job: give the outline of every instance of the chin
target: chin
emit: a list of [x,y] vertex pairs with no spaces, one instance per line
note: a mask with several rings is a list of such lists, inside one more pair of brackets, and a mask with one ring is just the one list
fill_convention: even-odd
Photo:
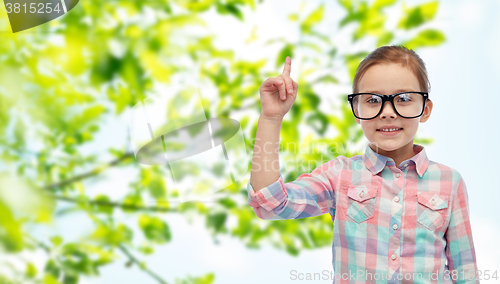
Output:
[[402,145],[398,145],[385,143],[371,142],[380,149],[388,152],[390,151],[394,151],[404,146]]

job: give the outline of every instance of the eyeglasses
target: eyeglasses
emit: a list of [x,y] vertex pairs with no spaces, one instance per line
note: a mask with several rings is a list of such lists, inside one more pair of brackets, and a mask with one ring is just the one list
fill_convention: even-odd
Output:
[[390,95],[383,95],[372,93],[360,93],[347,95],[348,101],[351,106],[355,118],[368,120],[377,117],[381,113],[386,101],[390,101],[396,113],[403,118],[415,118],[420,116],[423,114],[425,103],[429,96],[427,92],[403,92]]

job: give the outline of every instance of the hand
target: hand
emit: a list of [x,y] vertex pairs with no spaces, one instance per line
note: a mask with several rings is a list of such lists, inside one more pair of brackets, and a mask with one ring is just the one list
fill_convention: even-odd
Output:
[[282,120],[284,116],[290,109],[296,99],[298,84],[290,77],[291,65],[291,59],[287,56],[282,74],[276,77],[269,78],[263,82],[260,88],[261,107],[261,117],[274,120]]

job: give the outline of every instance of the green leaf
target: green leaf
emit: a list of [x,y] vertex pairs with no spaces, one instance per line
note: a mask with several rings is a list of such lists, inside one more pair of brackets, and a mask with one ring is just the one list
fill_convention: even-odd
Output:
[[243,208],[238,210],[234,213],[237,217],[238,221],[238,226],[234,228],[233,227],[232,234],[241,238],[246,237],[250,234],[253,233],[252,228],[252,219],[254,218],[255,214],[251,208],[247,208],[243,209]]
[[24,241],[21,224],[18,220],[16,220],[13,213],[0,199],[0,216],[2,216],[0,219],[0,245],[4,247],[7,251],[12,252],[22,251],[24,245]]
[[77,274],[64,274],[63,281],[62,283],[65,284],[77,284],[79,279],[79,275]]
[[339,83],[338,79],[334,77],[334,76],[330,74],[327,74],[321,77],[320,77],[313,82],[314,83],[330,83],[337,84]]
[[165,2],[161,3],[165,5],[164,8],[165,12],[166,12],[171,15],[172,15],[172,10],[171,5],[167,2]]
[[200,277],[195,277],[189,276],[185,279],[181,279],[177,278],[175,280],[175,284],[211,284],[214,282],[215,278],[214,274],[213,273],[209,273],[205,275]]
[[318,24],[323,19],[324,11],[324,4],[321,4],[319,7],[306,17],[306,19],[302,22],[300,27],[302,32],[307,33],[309,33],[314,25]]
[[348,14],[343,18],[339,24],[340,28],[352,22],[359,22],[361,23],[367,19],[367,15],[369,11],[368,6],[366,2],[362,2],[358,4],[357,11],[354,11],[354,9],[350,9],[348,10]]
[[148,187],[150,195],[154,198],[157,199],[165,197],[166,190],[164,181],[160,176],[156,177],[149,183],[149,187]]
[[193,282],[191,283],[198,284],[211,284],[213,283],[215,279],[215,275],[213,273],[209,273],[205,275],[200,277],[195,278]]
[[299,250],[291,238],[285,235],[282,235],[282,239],[284,244],[285,244],[285,248],[286,252],[293,256],[297,256],[299,254]]
[[92,66],[91,75],[91,84],[100,84],[109,81],[114,78],[115,74],[117,74],[121,67],[122,67],[122,63],[121,59],[114,56],[110,54],[104,54],[99,57],[97,62]]
[[388,45],[392,40],[394,36],[392,32],[386,32],[382,34],[378,37],[377,46],[381,46]]
[[208,215],[207,216],[207,227],[214,229],[215,232],[219,232],[224,231],[224,225],[227,217],[227,213],[225,212],[218,212]]
[[43,283],[46,284],[61,284],[57,279],[57,277],[52,276],[54,275],[49,274],[45,274],[44,276]]
[[438,1],[433,1],[405,10],[405,15],[401,18],[399,22],[398,27],[408,30],[419,26],[433,19],[437,11],[438,7]]
[[[123,202],[124,205],[130,205],[132,206],[139,207],[143,206],[143,201],[140,195],[134,193],[126,196]],[[136,210],[132,209],[123,208],[123,211],[129,213],[136,212],[134,211]]]
[[349,11],[353,10],[352,9],[352,2],[354,1],[350,0],[338,0],[337,2],[344,8]]
[[176,4],[182,5],[182,6],[191,11],[197,13],[203,12],[207,10],[211,7],[212,7],[216,0],[202,0],[198,1],[177,1]]
[[313,43],[309,42],[304,42],[299,45],[301,46],[311,48],[313,50],[319,53],[322,51],[320,47],[317,45]]
[[[282,123],[282,132],[283,141],[298,141],[299,137],[299,133],[297,127],[297,123],[290,121],[284,120]],[[292,109],[298,109],[298,106],[293,106]],[[296,116],[294,117],[298,117],[300,116]]]
[[376,9],[369,9],[359,12],[359,16],[358,16],[360,24],[358,28],[353,35],[353,40],[356,41],[362,38],[367,35],[380,36],[384,31],[384,25],[386,17],[380,10]]
[[138,248],[138,250],[144,254],[147,255],[153,254],[154,252],[154,248],[151,246],[145,245]]
[[54,236],[50,238],[51,243],[56,247],[60,246],[62,244],[63,240],[64,239],[60,236]]
[[[326,237],[329,237],[329,235],[324,232],[320,230],[310,230],[308,231],[309,237],[313,242],[314,246],[318,247],[322,245],[325,241]],[[329,242],[331,242],[331,239],[328,239]]]
[[[16,227],[20,225],[17,220],[18,218],[26,216],[36,222],[47,222],[51,220],[55,204],[54,200],[44,193],[43,190],[37,187],[30,181],[26,179],[22,179],[13,175],[9,175],[5,173],[0,173],[0,217],[0,228],[5,225],[6,227],[5,231],[0,229],[0,236],[7,230],[12,230],[13,238],[16,234]],[[23,237],[15,238],[21,242],[22,238]],[[15,218],[12,212],[16,212],[16,216]],[[9,190],[14,188],[17,190]],[[10,217],[12,213],[12,220]]]
[[446,40],[445,36],[441,31],[433,29],[429,29],[421,31],[415,38],[414,38],[402,44],[406,47],[410,49],[414,49],[422,47],[437,46],[441,44]]
[[307,123],[311,125],[320,135],[324,135],[324,134],[328,127],[328,118],[322,113],[318,111],[314,113],[307,119]]
[[175,168],[172,168],[176,181],[181,181],[185,178],[192,176],[197,176],[200,174],[200,170],[199,166],[195,163],[191,161],[187,160],[178,160],[177,159]]
[[361,53],[346,55],[345,57],[351,80],[351,82],[353,81],[356,71],[360,63],[368,54],[367,52],[359,52]]
[[376,0],[372,7],[374,9],[381,9],[385,7],[394,5],[398,0]]
[[311,108],[311,109],[316,110],[319,105],[321,101],[320,97],[311,90],[311,91],[304,92],[303,97],[304,97],[306,102]]
[[[112,206],[100,205],[96,204],[95,207],[98,212],[107,214],[111,215],[113,212],[113,208]],[[93,199],[97,202],[110,203],[111,201],[108,196],[107,196],[103,194],[99,194]]]
[[237,6],[237,5],[233,3],[229,3],[223,4],[219,2],[217,2],[216,6],[217,12],[219,12],[221,14],[231,14],[233,15],[241,21],[245,20],[244,19],[243,13],[240,10]]
[[289,44],[286,44],[281,50],[278,55],[276,59],[276,68],[283,68],[286,60],[287,55],[288,56],[293,59],[293,49],[294,49],[293,45]]
[[[105,224],[100,224],[93,233],[90,238],[95,240],[105,245],[116,246],[123,242],[127,243],[131,241],[133,237],[133,231],[124,224],[117,224],[116,228],[109,226]],[[65,245],[66,248],[69,245]]]
[[74,123],[81,126],[85,125],[90,122],[97,119],[100,115],[106,111],[105,107],[101,105],[95,105],[84,110],[80,117],[77,119],[79,120],[74,122]]
[[313,31],[310,32],[310,35],[318,39],[319,39],[328,45],[332,45],[332,44],[331,40],[329,36],[313,30]]
[[147,239],[153,242],[160,243],[165,243],[171,241],[171,233],[168,225],[162,220],[160,218],[146,215],[140,215],[138,219],[139,226],[142,230],[146,238]]
[[28,262],[27,265],[25,273],[25,276],[29,278],[34,278],[37,274],[37,270],[35,266],[32,262]]
[[[44,271],[46,272],[45,276],[49,275],[54,277],[56,279],[60,278],[59,277],[60,272],[60,268],[58,267],[53,259],[50,259],[45,265]],[[49,278],[48,283],[52,283]]]
[[424,145],[429,145],[433,143],[434,139],[432,138],[419,138],[415,137],[414,142],[415,144]]
[[79,274],[90,275],[97,275],[97,268],[94,263],[91,257],[91,252],[86,245],[79,243],[68,243],[62,247],[59,258],[58,259],[58,263],[61,267],[63,271],[63,283],[71,284],[75,284],[78,282]]
[[219,200],[217,201],[226,208],[229,209],[236,207],[236,202],[234,201],[229,197],[226,197]]

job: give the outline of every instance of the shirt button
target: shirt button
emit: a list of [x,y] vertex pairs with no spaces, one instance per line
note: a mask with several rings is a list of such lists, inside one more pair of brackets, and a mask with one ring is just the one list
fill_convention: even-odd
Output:
[[361,197],[363,197],[365,193],[363,190],[359,195]]
[[408,165],[408,163],[406,163],[402,166],[407,167]]
[[392,226],[394,230],[397,230],[398,229],[398,225],[397,224],[393,224],[393,226]]
[[398,178],[402,175],[400,173],[396,173],[396,178]]
[[397,256],[394,254],[391,256],[392,261],[393,260],[395,260]]
[[431,203],[434,207],[436,205],[436,201],[433,199],[432,198]]
[[397,196],[395,196],[393,200],[396,202],[399,202],[399,197]]

